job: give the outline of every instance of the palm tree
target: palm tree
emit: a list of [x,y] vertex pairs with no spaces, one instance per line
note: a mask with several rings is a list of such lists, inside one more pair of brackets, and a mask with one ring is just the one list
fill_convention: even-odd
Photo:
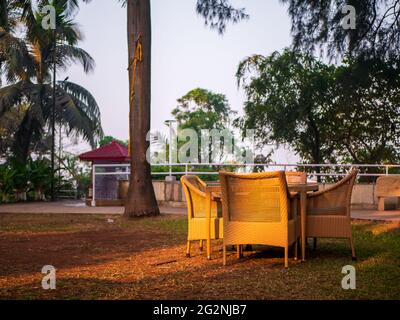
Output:
[[[53,62],[56,63],[57,70],[65,71],[71,63],[80,63],[86,73],[94,69],[94,61],[88,53],[76,45],[83,37],[70,16],[77,2],[69,0],[54,0],[50,3],[56,8],[57,31],[42,29],[42,21],[44,17],[40,9],[49,2],[38,1],[38,10],[34,10],[30,0],[16,0],[12,1],[0,0],[1,15],[0,20],[0,73],[6,77],[8,85],[0,89],[0,117],[10,110],[23,103],[29,102],[29,106],[15,135],[14,152],[17,158],[25,162],[28,158],[31,144],[41,139],[45,131],[49,128],[52,115],[53,97],[52,74]],[[72,82],[63,81],[56,84],[55,93],[55,121],[65,127],[68,133],[80,135],[94,147],[103,135],[101,124],[99,107],[91,94],[84,88]],[[23,37],[16,37],[15,27],[18,23],[23,25],[25,31]],[[53,46],[55,40],[58,46]]]

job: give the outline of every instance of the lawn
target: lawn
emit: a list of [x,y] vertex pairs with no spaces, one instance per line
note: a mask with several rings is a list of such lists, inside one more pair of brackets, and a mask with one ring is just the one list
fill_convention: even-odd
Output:
[[[400,299],[400,224],[382,224],[363,222],[354,222],[354,232],[358,261],[352,263],[348,243],[344,240],[321,240],[316,251],[308,249],[308,260],[304,263],[291,260],[289,269],[283,269],[283,251],[271,248],[256,248],[258,252],[245,252],[245,257],[239,262],[232,251],[226,267],[222,266],[221,243],[215,243],[213,261],[207,261],[197,246],[193,246],[193,258],[185,258],[186,219],[181,216],[167,216],[131,221],[123,220],[120,216],[74,215],[0,215],[0,299]],[[53,291],[44,291],[41,286],[42,275],[41,270],[44,265],[54,265],[57,270],[57,289]],[[357,290],[344,291],[341,286],[342,266],[353,264],[357,271]]]

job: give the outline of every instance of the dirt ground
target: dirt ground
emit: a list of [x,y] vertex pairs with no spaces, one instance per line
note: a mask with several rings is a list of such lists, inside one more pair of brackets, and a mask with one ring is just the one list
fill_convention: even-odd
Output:
[[[119,216],[57,215],[25,215],[9,214],[0,216],[0,299],[198,299],[400,299],[400,224],[355,223],[354,230],[359,259],[355,264],[357,271],[357,289],[348,291],[341,289],[342,266],[352,264],[348,243],[341,240],[321,240],[317,251],[309,250],[308,259],[305,263],[290,260],[290,269],[283,269],[283,250],[270,248],[255,248],[250,252],[245,252],[245,257],[238,261],[232,251],[226,268],[222,266],[221,242],[213,243],[213,261],[208,261],[196,245],[191,258],[185,258],[185,241],[187,220],[183,216],[166,215],[160,217],[128,221]],[[47,291],[42,289],[41,282],[44,275],[41,271],[44,265],[53,265],[57,270],[57,290]]]

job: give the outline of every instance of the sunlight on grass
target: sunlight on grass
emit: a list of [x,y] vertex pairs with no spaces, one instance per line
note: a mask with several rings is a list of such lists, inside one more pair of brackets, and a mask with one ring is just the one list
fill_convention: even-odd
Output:
[[[213,242],[213,259],[208,261],[197,245],[193,245],[193,255],[191,259],[184,258],[187,228],[187,218],[180,216],[163,216],[144,219],[126,220],[122,216],[104,215],[6,215],[0,217],[0,281],[0,298],[45,299],[250,299],[400,299],[400,225],[355,222],[353,226],[358,262],[352,262],[348,241],[339,239],[319,239],[317,251],[308,246],[306,263],[291,260],[289,269],[285,270],[282,265],[283,251],[277,248],[255,246],[252,251],[245,251],[245,257],[241,260],[236,259],[234,252],[229,252],[228,267],[222,267],[221,241]],[[58,289],[51,293],[40,290],[40,267],[48,263],[55,263],[58,271]],[[357,272],[357,290],[346,291],[341,288],[342,268],[347,265],[355,265]]]

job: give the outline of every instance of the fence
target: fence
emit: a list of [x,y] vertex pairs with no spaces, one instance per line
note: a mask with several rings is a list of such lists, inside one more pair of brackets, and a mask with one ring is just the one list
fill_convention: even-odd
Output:
[[[252,172],[255,168],[259,168],[265,171],[271,171],[278,170],[291,171],[295,170],[302,171],[307,171],[309,180],[313,180],[317,181],[319,177],[341,177],[345,176],[347,171],[354,167],[358,168],[362,171],[359,176],[362,177],[376,177],[390,175],[400,176],[400,165],[378,165],[356,164],[217,164],[194,164],[186,163],[184,164],[162,164],[152,165],[153,168],[158,167],[166,167],[170,169],[163,172],[152,172],[152,176],[178,176],[191,174],[194,175],[218,175],[218,171],[225,169],[223,168],[235,169],[241,172]],[[97,177],[114,177],[115,182],[111,181],[114,179],[108,179],[109,186],[111,197],[115,197],[117,191],[115,188],[119,180],[128,180],[130,173],[130,164],[93,164],[92,183],[93,187],[92,196],[92,205],[96,206],[96,197],[100,194],[103,196],[107,186],[96,186]],[[203,172],[198,167],[206,167],[219,169],[211,172]],[[172,171],[173,168],[182,168],[182,171]],[[369,169],[372,169],[378,173],[368,173]],[[390,173],[394,169],[398,169],[399,173]]]

